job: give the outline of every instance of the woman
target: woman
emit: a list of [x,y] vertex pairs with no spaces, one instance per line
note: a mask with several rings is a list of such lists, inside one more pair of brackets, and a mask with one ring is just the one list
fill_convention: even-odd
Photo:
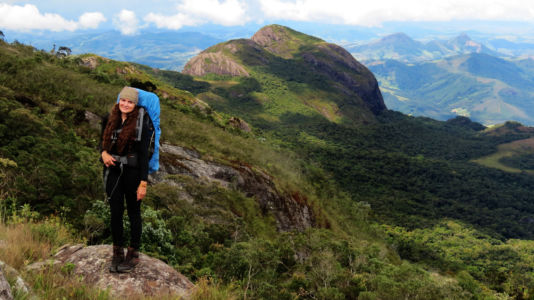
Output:
[[[140,204],[146,193],[148,173],[148,146],[150,137],[147,123],[142,125],[142,131],[140,140],[136,132],[136,125],[139,112],[138,101],[138,91],[130,87],[124,87],[119,95],[119,103],[115,104],[112,110],[102,136],[102,151],[101,155],[105,168],[104,180],[111,212],[111,228],[113,243],[113,256],[109,272],[131,272],[139,262],[139,252],[142,227],[141,220]],[[130,222],[130,243],[126,257],[124,257],[123,242],[123,224],[124,200],[126,200],[127,209]]]

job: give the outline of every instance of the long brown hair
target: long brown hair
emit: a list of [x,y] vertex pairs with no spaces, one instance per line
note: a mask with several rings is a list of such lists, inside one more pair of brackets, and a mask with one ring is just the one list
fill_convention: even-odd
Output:
[[[131,148],[136,137],[136,125],[137,117],[139,112],[139,108],[140,107],[136,106],[133,111],[127,114],[127,118],[124,124],[116,142],[116,150],[119,152],[116,154],[125,154],[124,152],[125,148],[128,152]],[[113,106],[104,131],[103,135],[102,146],[103,150],[110,152],[112,147],[112,137],[113,131],[117,129],[121,125],[122,121],[121,116],[121,112],[119,108],[119,104],[118,103]],[[128,149],[125,147],[128,146]]]

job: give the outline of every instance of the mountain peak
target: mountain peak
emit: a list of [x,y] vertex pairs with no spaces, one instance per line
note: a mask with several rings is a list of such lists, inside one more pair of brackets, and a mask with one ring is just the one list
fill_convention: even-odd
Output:
[[[336,113],[353,120],[364,120],[361,111],[365,110],[369,120],[373,119],[372,114],[376,114],[386,109],[377,81],[371,72],[342,47],[328,43],[320,39],[280,25],[269,25],[256,32],[251,39],[232,40],[211,47],[190,60],[184,68],[183,73],[195,76],[203,76],[210,73],[224,75],[253,77],[266,72],[271,76],[276,76],[285,81],[294,81],[306,86],[311,90],[327,90],[332,94],[331,98],[341,99],[345,102],[333,103]],[[320,113],[333,116],[323,109],[319,109]],[[306,106],[314,106],[306,102]],[[339,109],[343,105],[343,110]]]
[[450,40],[450,43],[454,43],[463,44],[473,40],[465,33],[461,33],[460,35]]
[[259,45],[276,55],[286,58],[291,58],[296,51],[303,45],[319,43],[324,41],[318,38],[298,32],[290,28],[280,25],[274,24],[263,27],[254,34],[251,39]]
[[403,42],[407,42],[411,43],[415,42],[413,39],[404,33],[395,33],[384,37],[379,41],[384,42],[390,42],[388,43],[396,42],[394,43]]

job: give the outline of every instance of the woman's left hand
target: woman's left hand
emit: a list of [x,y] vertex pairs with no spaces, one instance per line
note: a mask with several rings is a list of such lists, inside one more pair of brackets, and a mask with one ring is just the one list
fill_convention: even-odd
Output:
[[137,200],[139,201],[143,199],[146,195],[147,182],[145,181],[141,181],[137,190]]

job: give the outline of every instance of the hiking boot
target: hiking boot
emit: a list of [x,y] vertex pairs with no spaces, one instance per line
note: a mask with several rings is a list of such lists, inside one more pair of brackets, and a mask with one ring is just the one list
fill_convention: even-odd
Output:
[[139,253],[136,249],[129,247],[128,246],[128,250],[125,261],[122,263],[117,267],[117,271],[121,273],[127,273],[133,270],[140,260],[139,257]]
[[125,258],[124,255],[124,251],[122,247],[123,246],[115,246],[114,244],[113,249],[113,254],[110,269],[109,267],[109,271],[113,273],[118,271],[117,269],[120,264],[124,262]]

